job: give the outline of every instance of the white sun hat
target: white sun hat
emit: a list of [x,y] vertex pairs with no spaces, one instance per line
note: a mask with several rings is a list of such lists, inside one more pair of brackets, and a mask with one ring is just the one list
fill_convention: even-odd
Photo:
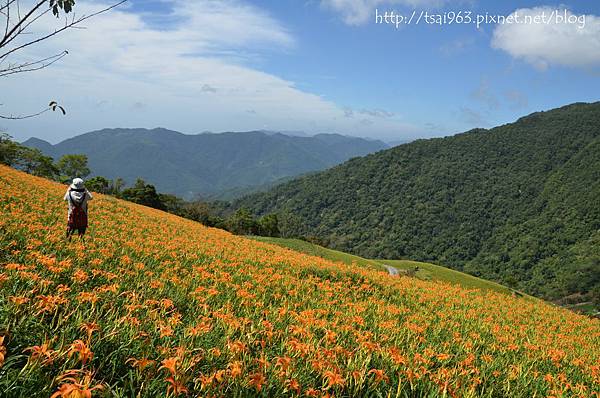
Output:
[[84,188],[84,183],[83,179],[79,178],[74,178],[71,185],[70,186],[71,189],[74,189],[79,190]]

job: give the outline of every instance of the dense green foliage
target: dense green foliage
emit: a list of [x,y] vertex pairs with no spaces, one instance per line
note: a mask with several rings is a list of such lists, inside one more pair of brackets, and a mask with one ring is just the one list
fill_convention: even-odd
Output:
[[67,181],[72,180],[75,178],[84,178],[88,176],[91,172],[88,166],[88,160],[86,155],[80,154],[66,154],[61,157],[58,161],[56,165],[60,173],[62,180]]
[[110,194],[113,190],[113,182],[105,177],[100,176],[96,176],[87,180],[85,183],[88,190],[105,194]]
[[5,133],[0,133],[0,164],[4,164],[24,171],[30,174],[51,179],[56,179],[59,174],[59,169],[51,157],[45,155],[38,149],[24,146],[12,140],[12,137]]
[[162,201],[154,186],[150,184],[146,184],[142,179],[137,179],[136,183],[131,187],[123,190],[118,197],[135,203],[162,210],[166,209],[165,205]]
[[[65,183],[70,183],[75,177],[84,178],[91,173],[88,164],[87,156],[83,154],[65,154],[55,163],[53,158],[44,154],[41,149],[24,145],[13,140],[11,136],[5,133],[0,133],[0,164],[4,164],[34,175]],[[103,177],[96,177],[89,182],[92,189],[102,193],[113,193],[117,191],[114,186],[109,186],[110,180]],[[122,185],[122,181],[117,180],[116,182]]]
[[313,137],[298,137],[275,133],[257,132],[186,135],[165,129],[107,129],[77,136],[54,145],[39,139],[30,139],[23,144],[39,149],[45,154],[57,159],[66,154],[87,154],[90,167],[94,174],[113,179],[121,177],[130,185],[139,178],[152,182],[158,191],[174,194],[187,199],[196,199],[199,194],[205,198],[241,196],[256,187],[270,188],[272,184],[284,178],[331,167],[355,156],[360,156],[386,148],[382,142],[331,134],[320,134]]
[[258,214],[282,211],[294,214],[299,220],[291,233],[298,235],[316,235],[329,242],[330,247],[372,258],[409,258],[422,261],[436,262],[509,285],[546,298],[585,301],[597,299],[600,276],[600,123],[600,103],[590,104],[575,104],[551,111],[535,113],[513,123],[487,130],[478,129],[451,137],[417,141],[361,158],[353,159],[332,169],[283,184],[266,193],[251,195],[236,202],[236,206],[246,206]]
[[9,135],[0,131],[0,163],[2,164],[9,165],[13,164],[17,156],[19,149],[19,144],[13,141]]

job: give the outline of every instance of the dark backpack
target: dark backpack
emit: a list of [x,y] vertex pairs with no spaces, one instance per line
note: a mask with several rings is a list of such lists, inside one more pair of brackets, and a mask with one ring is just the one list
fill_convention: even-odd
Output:
[[75,229],[87,227],[88,221],[87,214],[83,208],[83,204],[85,200],[85,193],[80,202],[75,201],[71,195],[71,192],[69,192],[69,197],[73,206],[73,208],[68,220],[68,224],[71,228]]

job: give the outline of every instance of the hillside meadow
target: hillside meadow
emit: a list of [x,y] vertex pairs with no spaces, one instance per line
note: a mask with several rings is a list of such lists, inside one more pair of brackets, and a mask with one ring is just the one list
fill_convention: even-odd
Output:
[[386,272],[327,260],[237,236],[152,209],[97,194],[90,204],[91,224],[86,243],[64,241],[65,205],[61,200],[66,187],[0,165],[0,390],[2,397],[138,397],[174,396],[241,397],[251,396],[496,397],[599,397],[600,384],[600,322],[538,301],[526,300],[487,290],[467,289],[448,283],[389,276]]

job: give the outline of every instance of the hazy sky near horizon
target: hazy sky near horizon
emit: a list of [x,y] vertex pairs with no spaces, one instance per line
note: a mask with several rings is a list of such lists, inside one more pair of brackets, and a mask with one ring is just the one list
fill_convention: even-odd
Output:
[[[34,136],[54,143],[91,130],[114,127],[163,127],[191,134],[207,131],[289,130],[313,133],[338,133],[392,141],[453,134],[476,127],[489,127],[510,122],[525,114],[581,101],[600,101],[600,2],[568,0],[555,4],[547,1],[417,0],[131,0],[119,8],[85,22],[86,30],[71,30],[12,58],[11,62],[34,60],[68,49],[69,56],[41,71],[0,78],[0,115],[30,114],[41,109],[51,100],[56,100],[68,110],[66,116],[50,112],[36,118],[18,121],[0,120],[0,128],[20,141]],[[88,14],[108,4],[105,0],[76,0],[76,15]],[[40,20],[33,34],[55,29],[62,22],[50,16]],[[408,20],[413,15],[411,23],[386,23],[382,16],[392,11]],[[531,19],[521,23],[497,23],[497,15]],[[446,14],[446,22],[439,25],[437,16]],[[489,18],[477,27],[476,18]]]

